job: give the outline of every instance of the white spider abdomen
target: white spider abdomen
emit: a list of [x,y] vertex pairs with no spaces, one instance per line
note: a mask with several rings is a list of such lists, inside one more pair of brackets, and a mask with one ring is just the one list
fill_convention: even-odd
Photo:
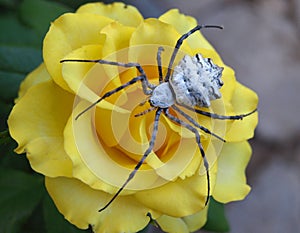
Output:
[[155,88],[149,100],[150,104],[155,107],[163,108],[167,108],[174,104],[175,104],[175,99],[170,86],[168,82],[164,82],[166,83],[162,83],[156,87]]
[[177,103],[186,105],[190,106],[209,107],[210,105],[210,101],[217,99],[221,97],[220,88],[222,87],[223,83],[221,79],[223,68],[216,65],[208,58],[204,58],[199,54],[197,54],[193,57],[186,55],[179,63],[175,68],[173,74],[170,78],[169,82],[174,92]]

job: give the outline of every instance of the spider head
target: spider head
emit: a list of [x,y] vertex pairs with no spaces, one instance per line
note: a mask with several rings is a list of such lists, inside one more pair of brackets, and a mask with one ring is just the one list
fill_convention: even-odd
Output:
[[164,82],[155,87],[150,98],[149,97],[149,102],[152,107],[167,108],[174,104],[175,102],[175,100],[170,86],[168,82]]

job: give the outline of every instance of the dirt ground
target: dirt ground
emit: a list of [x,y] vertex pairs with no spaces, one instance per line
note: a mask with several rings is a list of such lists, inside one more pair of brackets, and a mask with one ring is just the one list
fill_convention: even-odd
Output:
[[299,120],[300,110],[300,7],[300,0],[162,0],[136,1],[132,0],[132,4],[136,5],[143,13],[145,17],[156,17],[171,8],[179,8],[181,12],[196,17],[200,24],[214,24],[223,25],[225,29],[216,37],[216,33],[204,32],[206,36],[219,52],[225,63],[235,69],[237,78],[240,82],[255,90],[258,94],[260,99],[259,108],[259,125],[257,129],[255,138],[250,141],[253,147],[253,156],[248,169],[248,181],[252,188],[250,195],[243,201],[230,204],[225,207],[231,226],[231,233],[283,233],[291,233],[300,232],[300,142],[300,124]]

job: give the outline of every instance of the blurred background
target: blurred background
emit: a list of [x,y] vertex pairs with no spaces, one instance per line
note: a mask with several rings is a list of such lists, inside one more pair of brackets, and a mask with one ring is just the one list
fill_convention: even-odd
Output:
[[[125,2],[134,5],[140,10],[145,17],[157,17],[171,8],[179,8],[181,12],[196,18],[200,24],[215,24],[224,26],[224,30],[217,33],[206,30],[202,32],[214,46],[221,56],[224,62],[236,71],[236,76],[239,81],[257,92],[260,100],[259,107],[259,115],[260,119],[255,138],[250,141],[253,148],[253,155],[247,171],[248,175],[248,183],[253,187],[250,195],[243,201],[226,205],[225,209],[232,233],[251,233],[255,232],[274,233],[291,233],[300,232],[300,113],[300,0],[142,0],[129,0]],[[22,1],[9,1],[1,0],[0,4],[6,8],[1,10],[1,29],[5,31],[10,30],[4,22],[4,17],[2,13],[11,11]],[[41,58],[38,52],[41,41],[36,41],[36,51],[32,56],[33,64],[21,71],[25,74],[34,68],[39,63]],[[86,1],[60,0],[61,3],[71,10]],[[1,63],[7,63],[8,59],[0,50]],[[1,103],[1,108],[10,109],[11,103],[5,105]],[[41,28],[40,35],[42,36],[46,29]],[[2,113],[1,118],[5,119],[7,113]],[[12,85],[15,93],[18,87]],[[1,130],[5,127],[1,121]],[[154,229],[149,231],[158,232]],[[5,160],[5,164],[10,164]]]

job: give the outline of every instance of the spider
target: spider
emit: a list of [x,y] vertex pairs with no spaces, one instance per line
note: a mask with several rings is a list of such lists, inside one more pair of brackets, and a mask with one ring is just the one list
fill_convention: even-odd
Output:
[[[184,40],[188,38],[191,34],[204,28],[212,28],[223,29],[223,26],[213,25],[198,25],[181,36],[177,41],[170,59],[165,77],[163,77],[161,58],[161,54],[164,49],[159,46],[156,57],[159,77],[159,84],[155,85],[150,83],[142,66],[138,63],[131,62],[127,63],[118,62],[99,59],[98,60],[76,59],[63,59],[59,63],[70,62],[83,62],[96,63],[114,66],[129,68],[135,67],[139,72],[138,76],[112,90],[105,93],[96,101],[90,105],[76,116],[75,120],[103,100],[125,88],[134,84],[140,81],[142,86],[143,92],[148,98],[151,108],[134,116],[138,117],[156,109],[152,132],[148,147],[142,157],[123,184],[110,200],[98,211],[100,212],[106,209],[118,196],[135,175],[153,149],[158,131],[158,125],[160,117],[163,114],[172,121],[186,128],[195,134],[195,139],[202,157],[207,179],[207,195],[205,205],[207,205],[210,197],[210,182],[209,165],[200,138],[199,129],[224,142],[225,140],[199,124],[190,116],[178,107],[178,105],[188,110],[214,119],[225,120],[241,120],[246,117],[257,111],[256,109],[246,114],[228,116],[215,114],[210,112],[201,110],[196,107],[210,107],[210,101],[221,98],[220,88],[222,87],[223,83],[221,79],[223,68],[214,64],[210,58],[204,58],[199,54],[192,56],[187,55],[182,58],[174,69],[172,69],[178,51]],[[180,119],[168,112],[170,108],[187,120],[185,121]]]

